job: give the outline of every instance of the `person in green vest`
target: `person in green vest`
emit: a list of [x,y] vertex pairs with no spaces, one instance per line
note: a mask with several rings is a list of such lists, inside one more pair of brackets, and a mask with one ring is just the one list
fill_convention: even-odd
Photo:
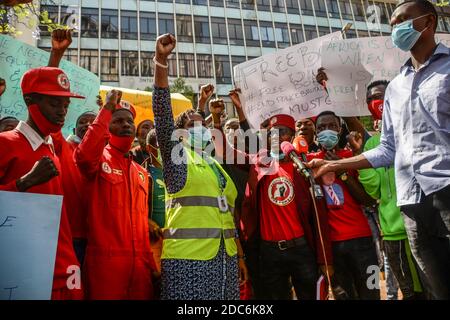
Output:
[[[203,151],[211,140],[211,134],[205,125],[205,119],[193,110],[184,111],[174,122],[169,90],[167,58],[175,48],[176,41],[174,35],[166,34],[157,38],[154,62],[155,66],[155,76],[153,96],[153,108],[158,144],[160,148],[163,167],[163,176],[166,189],[165,201],[166,215],[163,233],[163,244],[161,260],[161,299],[204,300],[208,299],[223,300],[239,299],[239,277],[243,281],[247,280],[247,272],[238,238],[233,214],[237,193],[235,185],[220,164]],[[213,109],[214,124],[220,123],[220,108]],[[179,142],[178,138],[173,138],[179,131],[185,135]]]
[[[408,241],[403,219],[400,212],[400,208],[397,205],[397,200],[394,173],[394,169],[392,166],[375,169],[365,169],[359,170],[359,179],[368,194],[378,201],[379,217],[383,240],[384,249],[390,268],[398,282],[404,300],[417,299],[422,298],[421,294],[422,290],[417,271]],[[385,90],[388,84],[388,81],[376,81],[368,85],[367,94],[367,104],[374,120],[374,129],[378,132],[367,140],[363,148],[362,137],[354,132],[351,133],[349,137],[350,144],[355,154],[367,151],[377,147],[380,143],[380,137],[383,102]]]

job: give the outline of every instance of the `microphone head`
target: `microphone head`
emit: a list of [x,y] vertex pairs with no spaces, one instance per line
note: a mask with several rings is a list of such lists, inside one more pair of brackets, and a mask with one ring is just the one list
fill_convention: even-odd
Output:
[[281,143],[281,150],[285,155],[289,155],[291,152],[295,152],[294,146],[289,142],[287,141],[285,141]]
[[299,154],[307,154],[308,152],[309,147],[308,144],[303,136],[298,136],[294,139],[293,144],[294,148],[298,155]]

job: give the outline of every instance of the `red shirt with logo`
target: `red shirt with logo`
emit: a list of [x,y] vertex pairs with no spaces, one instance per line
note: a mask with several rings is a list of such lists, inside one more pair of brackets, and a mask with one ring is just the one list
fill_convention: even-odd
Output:
[[278,172],[273,175],[269,175],[264,177],[261,182],[259,195],[260,209],[261,215],[260,220],[261,238],[266,241],[274,241],[289,240],[301,237],[305,234],[300,221],[295,198],[295,193],[293,180],[294,170],[292,162],[280,162]]
[[[331,241],[342,241],[356,238],[373,236],[366,217],[363,212],[362,207],[350,193],[348,188],[342,180],[336,177],[334,173],[330,173],[320,179],[329,212],[328,216],[330,229],[330,235]],[[336,155],[341,158],[348,158],[354,156],[351,150],[344,149],[336,151]],[[325,155],[324,151],[308,154],[308,161],[315,158],[324,159]],[[354,171],[349,171],[348,174],[357,178],[357,173]]]

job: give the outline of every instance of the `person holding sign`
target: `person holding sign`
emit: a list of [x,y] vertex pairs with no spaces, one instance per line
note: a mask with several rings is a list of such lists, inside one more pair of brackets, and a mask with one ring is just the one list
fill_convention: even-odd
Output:
[[[0,133],[0,190],[18,192],[26,192],[61,195],[63,194],[60,162],[55,152],[55,148],[50,134],[60,131],[64,123],[71,98],[84,98],[71,92],[69,79],[61,69],[50,67],[42,67],[27,71],[22,77],[21,86],[25,102],[28,107],[29,116],[26,122],[21,121],[15,129],[11,131]],[[83,299],[83,293],[80,286],[72,286],[69,277],[73,275],[67,272],[71,269],[80,269],[72,244],[72,236],[66,210],[67,204],[64,200],[62,209],[53,283],[52,299]]]
[[426,287],[435,299],[450,299],[450,293],[450,210],[450,112],[450,49],[441,43],[436,45],[435,36],[437,24],[437,14],[432,2],[421,0],[410,0],[399,3],[391,18],[390,23],[393,27],[392,38],[393,44],[405,51],[410,51],[412,57],[403,65],[398,76],[391,81],[386,91],[383,111],[382,130],[379,146],[360,155],[342,160],[312,160],[307,166],[315,169],[317,178],[329,172],[342,170],[387,167],[394,164],[397,195],[397,205],[400,206],[412,252],[420,269],[424,275]]
[[135,136],[135,111],[131,105],[120,101],[121,91],[112,90],[107,94],[106,102],[75,152],[75,159],[79,169],[87,181],[87,189],[92,192],[88,206],[88,225],[86,254],[84,268],[86,280],[86,290],[88,299],[117,300],[127,299],[146,300],[153,298],[152,271],[156,270],[149,239],[148,212],[148,174],[142,167],[132,160],[130,149]]

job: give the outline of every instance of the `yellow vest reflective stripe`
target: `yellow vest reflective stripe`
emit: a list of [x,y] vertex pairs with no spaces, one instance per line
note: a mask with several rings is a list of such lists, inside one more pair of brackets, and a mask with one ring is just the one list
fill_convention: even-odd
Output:
[[196,239],[221,238],[222,236],[226,239],[235,238],[236,236],[236,229],[225,229],[225,230],[218,228],[191,228],[187,229],[164,229],[163,234],[164,239]]
[[187,172],[186,183],[183,189],[173,195],[166,192],[166,223],[163,232],[163,242],[162,259],[211,260],[217,255],[221,241],[224,241],[227,254],[232,256],[237,254],[237,247],[235,241],[236,231],[233,213],[235,200],[237,196],[237,190],[232,180],[219,164],[213,159],[207,159],[213,161],[227,181],[224,190],[219,189],[218,177],[207,161],[191,149],[185,148],[187,160]]

